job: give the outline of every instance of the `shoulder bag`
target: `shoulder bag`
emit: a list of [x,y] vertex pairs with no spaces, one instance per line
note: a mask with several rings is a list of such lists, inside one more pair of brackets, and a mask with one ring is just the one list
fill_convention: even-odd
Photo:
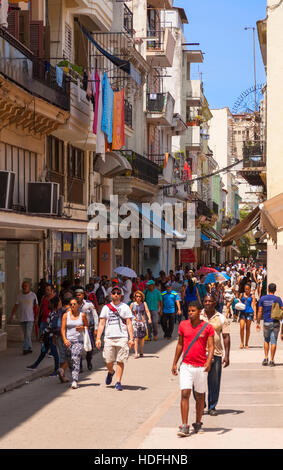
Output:
[[201,334],[207,326],[210,323],[206,322],[200,330],[193,339],[189,345],[183,356],[182,360],[180,364],[179,369],[180,371],[180,368],[183,362],[189,351],[193,345],[197,340]]
[[279,297],[277,297],[277,302],[275,302],[272,304],[271,313],[271,318],[274,320],[281,321],[283,317],[283,312],[280,306],[279,301]]

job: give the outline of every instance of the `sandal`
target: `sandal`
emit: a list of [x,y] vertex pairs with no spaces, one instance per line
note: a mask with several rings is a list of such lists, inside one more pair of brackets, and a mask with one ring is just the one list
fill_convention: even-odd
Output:
[[139,355],[137,353],[134,357],[135,359],[139,358]]

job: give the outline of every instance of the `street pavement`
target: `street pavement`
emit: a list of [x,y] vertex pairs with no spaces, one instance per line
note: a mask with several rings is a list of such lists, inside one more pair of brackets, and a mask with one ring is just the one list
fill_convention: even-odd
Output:
[[[73,390],[66,384],[60,384],[58,378],[45,376],[52,370],[53,359],[45,358],[40,371],[28,373],[25,368],[37,355],[21,356],[19,347],[12,355],[8,352],[0,353],[0,388],[11,387],[14,367],[17,387],[21,376],[23,385],[0,395],[0,448],[67,449],[197,449],[201,448],[228,449],[282,448],[283,436],[283,345],[279,337],[277,354],[275,358],[276,368],[262,367],[263,351],[262,331],[258,334],[253,323],[249,350],[240,350],[239,324],[231,322],[231,365],[223,370],[220,400],[218,406],[219,414],[216,418],[204,414],[204,434],[192,434],[186,438],[179,438],[176,434],[180,423],[180,395],[178,378],[171,376],[171,368],[177,340],[168,341],[162,338],[156,342],[146,342],[144,358],[136,359],[131,355],[125,368],[123,393],[116,391],[113,384],[107,388],[105,384],[106,371],[101,353],[94,354],[94,371],[80,373],[79,390]],[[190,423],[195,421],[194,399],[190,398]]]

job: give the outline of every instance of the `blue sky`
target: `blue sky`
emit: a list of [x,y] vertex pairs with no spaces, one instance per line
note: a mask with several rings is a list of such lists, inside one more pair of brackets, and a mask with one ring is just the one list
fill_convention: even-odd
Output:
[[[204,64],[192,64],[192,79],[199,79],[198,71],[203,73],[204,90],[211,109],[228,106],[231,110],[241,93],[253,86],[254,81],[253,62],[253,39],[252,30],[245,31],[244,27],[256,26],[256,21],[266,17],[266,0],[201,0],[197,1],[187,0],[174,0],[174,6],[184,8],[189,21],[185,28],[186,42],[200,43],[200,47],[188,46],[189,49],[201,49],[204,53]],[[256,59],[257,83],[264,83],[266,79],[259,46],[256,29]]]

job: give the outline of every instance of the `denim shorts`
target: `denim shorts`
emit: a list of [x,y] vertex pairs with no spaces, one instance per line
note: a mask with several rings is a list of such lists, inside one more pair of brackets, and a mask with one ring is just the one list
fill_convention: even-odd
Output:
[[240,315],[240,320],[243,319],[250,321],[253,321],[254,317],[254,313],[250,312],[241,312]]
[[271,343],[271,345],[275,345],[277,344],[277,340],[280,328],[280,323],[278,322],[269,322],[263,324],[264,341],[267,343]]

